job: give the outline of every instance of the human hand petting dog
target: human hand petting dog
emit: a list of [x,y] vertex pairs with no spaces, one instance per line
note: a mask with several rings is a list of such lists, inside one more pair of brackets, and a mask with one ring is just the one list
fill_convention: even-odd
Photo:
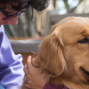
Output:
[[27,59],[27,61],[25,65],[24,69],[26,76],[26,78],[24,82],[24,86],[27,88],[34,89],[43,89],[43,88],[46,83],[46,81],[41,75],[38,68],[36,68],[31,64],[35,61],[34,60],[33,58],[32,60],[30,55]]

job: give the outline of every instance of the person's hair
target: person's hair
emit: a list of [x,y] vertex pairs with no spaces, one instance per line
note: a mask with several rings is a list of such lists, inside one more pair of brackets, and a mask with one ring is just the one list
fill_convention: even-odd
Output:
[[0,0],[0,6],[4,7],[2,8],[7,8],[5,7],[9,4],[11,4],[12,9],[18,11],[19,11],[26,8],[30,7],[30,6],[36,10],[41,11],[45,9],[48,5],[49,4],[49,0]]

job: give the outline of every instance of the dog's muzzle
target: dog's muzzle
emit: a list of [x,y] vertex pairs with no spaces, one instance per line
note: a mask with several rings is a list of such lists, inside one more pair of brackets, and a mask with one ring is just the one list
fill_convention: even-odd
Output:
[[81,68],[81,69],[85,75],[88,79],[87,82],[89,82],[89,72],[87,71],[83,68]]

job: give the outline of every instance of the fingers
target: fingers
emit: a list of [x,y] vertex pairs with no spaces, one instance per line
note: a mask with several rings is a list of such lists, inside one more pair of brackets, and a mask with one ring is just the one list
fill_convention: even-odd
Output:
[[29,84],[27,78],[24,82],[24,84]]
[[31,56],[28,56],[26,63],[27,65],[28,70],[31,69],[32,66],[31,61]]
[[30,78],[30,70],[31,66],[30,68],[31,62],[31,57],[30,55],[27,59],[27,61],[24,68],[25,74],[27,77],[28,78]]
[[31,56],[28,56],[26,63],[24,68],[25,74],[29,74],[32,67],[31,60]]
[[27,59],[27,62],[26,62],[28,70],[31,71],[29,70],[34,69],[35,69],[39,67],[35,67],[37,66],[33,64],[35,60],[35,58],[31,59],[31,57],[30,55]]
[[32,66],[35,68],[39,68],[37,64],[35,63],[35,59],[34,57],[31,61]]
[[28,84],[24,83],[24,85],[25,87],[30,89],[30,87],[31,89],[30,84]]
[[25,70],[25,75],[28,76],[27,74],[29,74],[28,68],[26,64],[25,63],[24,72]]
[[31,78],[29,77],[34,74],[34,71],[36,71],[35,67],[32,65],[31,60],[32,60],[30,55],[27,59],[26,63],[24,68],[25,74],[27,77],[27,78]]

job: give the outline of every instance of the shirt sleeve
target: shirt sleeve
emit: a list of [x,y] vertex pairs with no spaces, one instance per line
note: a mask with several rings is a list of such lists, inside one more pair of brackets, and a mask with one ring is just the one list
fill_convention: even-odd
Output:
[[19,53],[19,55],[15,55],[15,54],[12,49],[11,45],[6,35],[5,35],[3,26],[1,26],[0,29],[0,84],[6,88],[4,89],[20,89],[21,86],[23,81],[24,75],[23,66],[22,61],[22,57]]

